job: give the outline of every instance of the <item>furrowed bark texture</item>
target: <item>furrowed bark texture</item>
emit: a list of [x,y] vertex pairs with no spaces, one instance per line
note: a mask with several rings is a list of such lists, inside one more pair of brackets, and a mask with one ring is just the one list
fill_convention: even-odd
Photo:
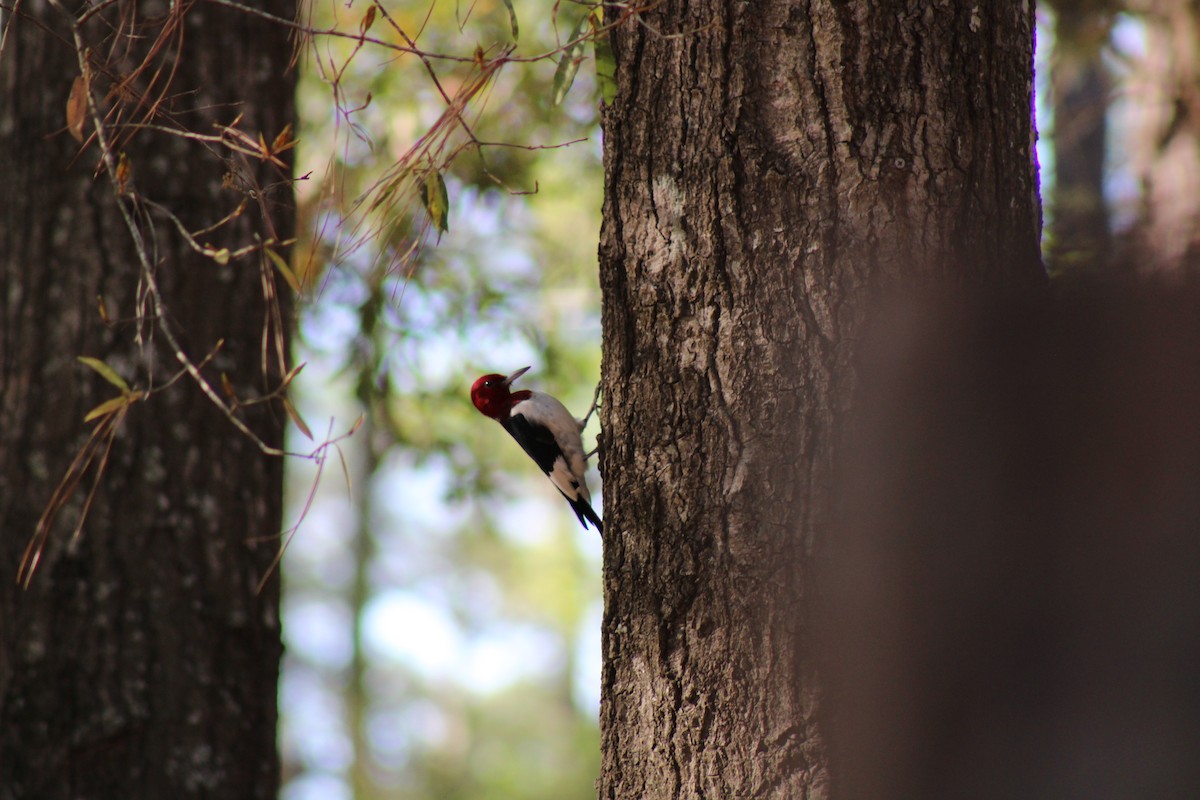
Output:
[[834,2],[667,0],[613,31],[619,93],[604,115],[606,191],[601,247],[604,337],[605,596],[601,798],[793,798],[826,796],[828,786],[817,716],[819,690],[804,636],[804,618],[789,601],[809,591],[802,556],[820,535],[834,412],[834,370],[842,360],[853,300],[868,283],[923,276],[963,283],[1036,284],[1044,279],[1037,250],[1040,219],[1031,116],[1033,8],[1024,3]]
[[[271,798],[279,782],[275,740],[277,671],[281,653],[277,579],[255,591],[278,549],[283,466],[234,429],[187,377],[131,409],[116,438],[79,539],[69,541],[95,473],[93,467],[60,514],[29,590],[16,585],[18,562],[52,493],[92,428],[83,415],[118,391],[75,360],[82,355],[103,359],[138,389],[162,385],[181,368],[155,324],[132,243],[93,141],[82,147],[65,131],[67,99],[79,70],[67,15],[46,2],[21,2],[0,60],[0,430],[0,798]],[[210,135],[242,113],[241,129],[272,139],[293,119],[291,45],[286,29],[209,4],[120,3],[83,26],[95,73],[91,86],[104,114],[122,96],[124,112],[107,117],[132,168],[132,189],[175,213],[190,231],[211,226],[234,209],[245,195],[222,184],[226,175],[247,168],[266,189],[238,219],[199,238],[214,249],[254,244],[252,233],[291,236],[291,193],[284,171],[240,160],[227,148],[144,130],[131,141],[117,122],[144,118],[132,95],[170,89],[153,122]],[[143,224],[171,325],[195,362],[225,342],[205,373],[218,387],[223,371],[243,399],[279,383],[278,364],[262,367],[264,326],[268,316],[258,255],[220,264],[191,250],[163,213],[125,199]],[[246,423],[268,443],[280,444],[284,422],[274,404],[259,404],[243,411]],[[150,71],[133,75],[174,11],[186,14],[187,22],[166,36]],[[265,0],[256,6],[285,18],[295,13],[291,0]],[[139,326],[147,339],[143,348],[133,342]],[[282,320],[291,314],[282,297]]]

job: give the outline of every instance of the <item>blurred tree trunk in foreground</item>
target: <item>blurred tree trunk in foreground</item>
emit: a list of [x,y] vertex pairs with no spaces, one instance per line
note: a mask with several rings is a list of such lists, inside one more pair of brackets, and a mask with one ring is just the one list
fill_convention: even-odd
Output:
[[[167,324],[194,363],[221,347],[202,371],[219,393],[223,374],[243,401],[278,387],[291,309],[285,296],[272,311],[263,292],[276,279],[259,252],[223,262],[219,251],[292,236],[290,171],[244,157],[224,145],[130,126],[141,121],[210,136],[242,114],[241,129],[270,143],[293,119],[289,31],[251,16],[206,4],[118,3],[92,14],[80,29],[90,55],[91,89],[122,162],[123,204],[137,221],[162,294],[165,318],[159,318],[113,186],[102,167],[85,104],[66,110],[80,68],[67,12],[56,4],[25,1],[5,9],[6,40],[0,62],[0,346],[0,798],[272,798],[277,793],[276,684],[280,651],[277,579],[256,591],[279,546],[282,465],[231,424],[189,377],[130,406],[103,463],[104,446],[54,521],[43,556],[27,591],[15,583],[23,552],[57,486],[96,423],[82,418],[119,390],[76,361],[77,355],[102,359],[139,391],[160,387],[181,368],[163,333]],[[284,420],[276,403],[260,403],[236,412],[267,445],[280,445]],[[196,238],[218,256],[201,255],[186,243],[168,210],[187,231],[209,229],[246,200],[242,216]],[[79,538],[71,538],[100,465],[104,467]],[[295,12],[291,0],[268,0],[257,7],[286,18]],[[69,116],[83,135],[81,146],[66,128]]]
[[795,798],[827,796],[825,749],[817,725],[819,698],[805,616],[791,600],[811,594],[808,568],[798,568],[823,530],[835,409],[835,370],[843,360],[857,296],[873,282],[922,278],[1011,287],[1043,284],[1031,101],[1034,15],[1031,4],[929,4],[896,0],[738,5],[717,0],[667,0],[612,32],[619,92],[604,115],[606,191],[601,249],[604,331],[605,613],[601,798]]
[[1200,291],[1120,284],[1104,289],[1073,287],[1037,301],[917,304],[878,331],[863,370],[862,403],[846,501],[848,522],[830,542],[831,567],[823,583],[831,610],[830,704],[834,707],[834,781],[845,798],[1026,798],[1107,800],[1200,797],[1200,696],[1195,677],[1200,658],[1200,597],[1195,590],[1200,538]]

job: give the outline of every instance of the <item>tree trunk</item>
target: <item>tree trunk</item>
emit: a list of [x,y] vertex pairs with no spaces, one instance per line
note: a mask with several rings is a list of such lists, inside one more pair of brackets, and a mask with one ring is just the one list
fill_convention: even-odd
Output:
[[1137,230],[1137,254],[1143,270],[1179,270],[1200,263],[1200,174],[1200,44],[1196,33],[1200,28],[1200,4],[1194,0],[1148,0],[1135,5],[1144,10],[1140,18],[1145,26],[1145,49],[1130,80],[1130,95],[1137,104],[1132,137],[1134,144],[1133,163],[1143,190]]
[[817,725],[819,691],[802,615],[789,605],[792,590],[811,592],[804,558],[822,532],[834,414],[834,370],[843,359],[854,299],[869,283],[932,275],[962,284],[1035,285],[1044,279],[1038,248],[1040,218],[1031,116],[1033,17],[1032,4],[770,1],[752,7],[712,0],[667,0],[613,31],[619,93],[604,115],[606,192],[600,252],[604,335],[605,613],[601,798],[822,798],[828,791],[824,746]]
[[1193,666],[1200,662],[1200,601],[1194,569],[1200,558],[1200,419],[1200,292],[1195,286],[1075,281],[1042,297],[928,302],[910,308],[865,349],[852,447],[843,460],[847,514],[821,559],[829,703],[835,707],[834,743],[838,797],[1007,800],[1011,798],[1200,798],[1200,700]]
[[[270,798],[277,792],[276,685],[281,649],[276,578],[255,591],[278,550],[283,466],[232,425],[186,376],[167,389],[163,384],[181,368],[161,326],[167,324],[195,363],[224,343],[203,372],[219,388],[222,372],[243,401],[279,386],[279,363],[263,364],[263,333],[269,317],[260,254],[221,263],[190,248],[156,202],[192,231],[213,225],[247,199],[242,216],[197,238],[214,251],[292,235],[290,172],[239,157],[226,146],[120,125],[147,117],[138,97],[163,96],[149,122],[210,135],[242,113],[241,129],[271,141],[293,118],[289,31],[261,19],[203,3],[120,2],[91,17],[81,28],[93,71],[91,90],[131,173],[123,202],[142,226],[164,301],[164,320],[158,320],[112,184],[101,168],[91,122],[83,123],[84,146],[67,131],[67,104],[79,67],[68,15],[55,4],[26,0],[4,15],[8,37],[0,62],[0,384],[0,798]],[[21,556],[56,487],[96,423],[83,423],[84,415],[119,391],[76,361],[77,355],[103,359],[137,390],[157,390],[131,408],[117,432],[78,540],[72,538],[99,463],[59,512],[28,590],[15,583]],[[275,403],[261,403],[237,412],[248,427],[269,445],[280,445],[284,421]],[[287,18],[295,10],[290,0],[263,0],[257,7]],[[282,326],[271,325],[269,342],[286,339],[289,302],[280,297]],[[144,56],[152,66],[135,73]]]
[[1104,171],[1107,135],[1107,115],[1111,82],[1102,55],[1111,27],[1111,12],[1091,2],[1076,2],[1055,2],[1055,38],[1051,69],[1051,91],[1054,113],[1052,140],[1054,151],[1054,182],[1050,203],[1049,268],[1055,273],[1080,269],[1102,269],[1110,254],[1111,244],[1108,209],[1104,194]]

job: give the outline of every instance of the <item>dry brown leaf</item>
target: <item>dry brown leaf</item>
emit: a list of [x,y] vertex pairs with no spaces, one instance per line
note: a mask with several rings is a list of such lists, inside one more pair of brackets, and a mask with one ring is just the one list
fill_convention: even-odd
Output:
[[79,74],[74,80],[68,101],[66,113],[68,131],[79,142],[83,142],[83,133],[86,121],[88,108],[88,79],[84,76]]
[[132,169],[131,162],[125,153],[121,152],[119,156],[118,165],[116,171],[116,177],[120,193],[124,194],[127,190],[127,186],[132,173]]
[[303,435],[310,440],[313,440],[313,436],[309,428],[289,400],[285,396],[282,401],[285,411],[292,420]]

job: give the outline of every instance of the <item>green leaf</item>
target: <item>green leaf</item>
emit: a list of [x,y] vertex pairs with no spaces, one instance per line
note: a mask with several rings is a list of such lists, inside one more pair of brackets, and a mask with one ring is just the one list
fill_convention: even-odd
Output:
[[518,22],[513,2],[513,0],[503,0],[504,4],[508,11],[510,19],[511,29],[512,35],[514,42],[519,41],[519,29]]
[[569,44],[564,49],[554,76],[552,101],[556,106],[561,104],[574,81],[583,58],[581,54],[584,42],[581,38],[584,27],[588,22],[589,18],[585,15],[576,25],[569,38]]
[[439,170],[431,169],[420,187],[421,200],[427,212],[439,231],[444,233],[448,231],[448,212],[449,208],[447,187]]
[[[597,32],[592,40],[597,80],[597,86],[604,104],[611,104],[615,99],[617,93],[615,56],[612,50],[609,34],[606,30],[602,33]],[[600,30],[601,22],[597,15],[593,13],[591,19],[594,32]]]
[[107,381],[121,390],[122,393],[127,395],[131,391],[129,386],[123,378],[104,362],[94,358],[80,356],[76,359],[96,372]]
[[128,398],[124,394],[110,399],[100,404],[91,410],[84,418],[84,422],[89,422],[100,417],[109,415],[126,406],[129,402]]
[[264,251],[292,289],[297,294],[301,293],[301,287],[300,282],[283,257],[270,248],[264,248]]

